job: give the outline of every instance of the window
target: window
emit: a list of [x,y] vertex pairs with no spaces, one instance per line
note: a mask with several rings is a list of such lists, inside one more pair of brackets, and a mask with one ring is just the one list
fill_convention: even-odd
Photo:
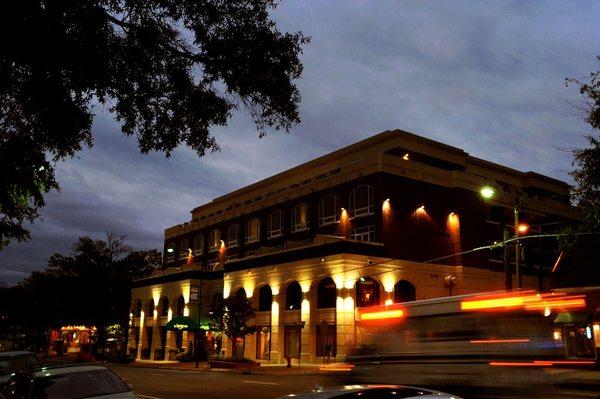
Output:
[[188,250],[189,248],[187,239],[183,239],[180,243],[179,254],[179,260],[186,259],[188,255]]
[[256,335],[256,359],[269,360],[270,358],[271,326],[257,326]]
[[303,231],[308,229],[310,225],[309,216],[309,206],[306,204],[299,204],[293,208],[292,215],[292,232]]
[[155,308],[155,304],[153,299],[152,299],[147,303],[146,316],[147,317],[153,317]]
[[405,280],[401,280],[395,284],[394,289],[394,303],[408,302],[416,300],[416,293],[415,286],[410,282]]
[[252,218],[247,222],[246,227],[246,231],[245,242],[247,243],[251,243],[259,241],[260,237],[260,220],[256,218]]
[[169,301],[167,297],[162,297],[159,302],[160,304],[160,316],[164,316],[162,317],[168,316],[169,306]]
[[204,238],[202,234],[199,234],[195,236],[194,241],[194,255],[199,256],[203,254],[204,248]]
[[247,295],[245,289],[242,287],[237,290],[235,296],[240,299],[246,299],[247,297]]
[[300,357],[301,337],[301,331],[299,325],[284,325],[284,357],[298,358]]
[[316,325],[316,356],[324,356],[326,357],[331,356],[336,357],[336,325],[323,322]]
[[330,277],[326,277],[319,282],[317,289],[317,308],[335,308],[336,304],[337,292],[335,283]]
[[211,259],[207,261],[207,269],[211,271],[213,270],[217,270],[219,267],[219,259],[217,258],[213,259]]
[[340,213],[338,208],[339,198],[335,195],[329,195],[321,199],[318,212],[319,226],[335,223],[339,222],[339,217]]
[[221,231],[216,229],[211,231],[210,236],[209,248],[209,252],[215,252],[219,250],[221,238]]
[[184,316],[185,302],[183,295],[180,295],[177,302],[177,307],[176,316]]
[[134,307],[133,306],[132,312],[135,317],[140,317],[142,309],[142,302],[141,300],[137,300]]
[[371,242],[375,242],[375,226],[372,225],[359,228],[353,229],[352,228],[350,238],[354,240],[361,241]]
[[361,185],[352,191],[349,198],[349,203],[350,217],[355,217],[365,215],[370,215],[374,213],[374,191],[372,186],[365,185]]
[[271,311],[272,301],[272,291],[269,285],[268,284],[262,286],[259,291],[258,307],[258,311]]
[[173,262],[175,259],[175,252],[176,248],[175,243],[169,243],[167,246],[165,260],[166,258],[166,262]]
[[226,263],[227,262],[233,261],[239,259],[239,255],[235,254],[236,255],[228,255],[226,259]]
[[287,286],[286,293],[286,310],[301,310],[302,295],[302,291],[300,285],[296,280]]
[[227,247],[235,247],[239,245],[239,225],[237,224],[230,224],[227,231]]
[[272,213],[269,217],[268,224],[268,238],[272,238],[279,237],[283,235],[283,214],[280,210]]
[[258,256],[260,251],[258,250],[251,250],[246,252],[246,257],[251,257]]
[[356,289],[357,307],[362,307],[378,305],[380,304],[379,295],[379,285],[377,281],[371,278],[367,277],[365,278],[361,278],[357,281],[356,285]]

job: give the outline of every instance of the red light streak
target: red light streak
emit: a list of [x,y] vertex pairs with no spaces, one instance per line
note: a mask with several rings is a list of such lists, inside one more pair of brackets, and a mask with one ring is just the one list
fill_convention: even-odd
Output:
[[396,304],[392,304],[385,306],[375,306],[359,309],[358,314],[358,320],[363,322],[376,321],[396,321],[405,317],[406,313],[403,307],[401,307]]
[[532,290],[527,292],[495,294],[475,297],[461,302],[461,310],[472,311],[502,311],[518,309],[522,309],[530,311],[551,309],[563,309],[584,308],[586,304],[584,296],[568,296],[563,293],[535,294]]
[[540,361],[538,362],[490,362],[489,364],[490,366],[513,367],[552,367],[554,363],[550,362],[544,362]]

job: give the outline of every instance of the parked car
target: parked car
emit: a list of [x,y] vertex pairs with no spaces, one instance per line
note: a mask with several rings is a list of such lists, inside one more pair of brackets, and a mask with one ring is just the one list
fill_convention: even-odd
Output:
[[103,366],[83,364],[72,364],[40,368],[32,373],[23,373],[15,375],[4,394],[6,398],[41,399],[81,399],[85,398],[128,399],[138,398],[128,385],[113,371]]
[[460,399],[459,397],[445,393],[417,387],[398,385],[348,385],[348,386],[320,389],[316,389],[309,392],[298,394],[291,394],[281,398],[310,399],[411,399],[415,398],[422,399]]
[[41,362],[35,354],[25,351],[10,351],[8,352],[0,352],[0,387],[5,386],[16,373],[26,369],[33,370],[41,366]]

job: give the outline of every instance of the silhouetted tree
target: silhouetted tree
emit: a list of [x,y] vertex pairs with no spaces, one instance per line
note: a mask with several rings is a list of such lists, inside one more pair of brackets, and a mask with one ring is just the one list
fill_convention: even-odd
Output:
[[245,296],[237,295],[232,295],[220,302],[220,307],[214,310],[211,315],[210,326],[210,330],[221,332],[227,336],[231,340],[232,346],[232,358],[237,359],[236,343],[238,338],[242,338],[256,331],[256,327],[247,324],[255,315],[255,310],[250,302]]
[[232,111],[241,105],[250,114],[261,136],[270,128],[288,130],[300,120],[298,108],[300,95],[293,81],[301,76],[302,65],[299,59],[302,45],[309,41],[300,33],[280,33],[269,14],[277,5],[277,0],[165,0],[161,1],[105,0],[28,0],[8,2],[0,7],[0,184],[0,248],[12,239],[25,240],[30,237],[23,221],[34,221],[48,191],[60,187],[55,178],[54,164],[63,158],[73,156],[85,146],[92,147],[93,110],[109,110],[121,124],[123,133],[137,136],[141,152],[164,151],[167,156],[182,142],[201,155],[219,148],[209,129],[215,125],[226,126]]

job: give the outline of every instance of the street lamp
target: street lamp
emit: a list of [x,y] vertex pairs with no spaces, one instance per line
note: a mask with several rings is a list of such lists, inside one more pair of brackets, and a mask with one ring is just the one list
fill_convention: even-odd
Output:
[[489,186],[485,186],[480,189],[480,194],[481,194],[483,198],[488,199],[492,198],[495,194],[495,190],[491,187]]

